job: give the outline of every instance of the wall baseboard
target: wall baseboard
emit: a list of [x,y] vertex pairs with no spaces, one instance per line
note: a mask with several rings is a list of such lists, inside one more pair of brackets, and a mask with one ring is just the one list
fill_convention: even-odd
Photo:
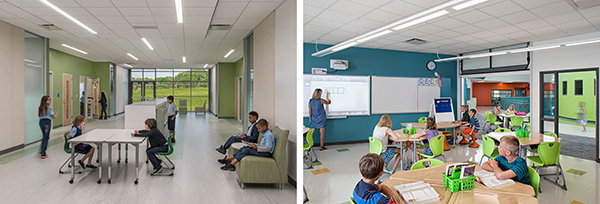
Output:
[[292,177],[288,175],[288,181],[296,190],[297,188],[297,183]]
[[[563,119],[576,122],[579,122],[580,119],[576,119],[560,116],[559,115],[559,119]],[[595,121],[589,120],[588,119],[588,123],[595,123]]]
[[26,146],[24,144],[20,144],[18,145],[17,145],[13,147],[8,148],[4,150],[2,150],[0,151],[0,155],[3,155],[17,150],[22,149]]
[[218,117],[218,119],[236,119],[233,117]]
[[59,128],[64,126],[62,125],[55,125],[57,126],[53,126],[52,129],[54,129]]

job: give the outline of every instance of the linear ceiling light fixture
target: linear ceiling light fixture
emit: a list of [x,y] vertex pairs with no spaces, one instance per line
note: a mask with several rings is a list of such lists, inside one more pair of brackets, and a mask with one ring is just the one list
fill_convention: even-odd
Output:
[[226,58],[235,51],[234,50],[234,49],[231,50],[223,57]]
[[131,54],[129,53],[126,54],[137,61],[139,59],[137,58]]
[[121,64],[126,67],[132,68],[134,67],[128,64],[123,63],[125,64]]
[[458,6],[451,7],[455,10],[460,10],[477,4],[482,3],[488,1],[486,0],[473,0],[471,1],[457,5]]
[[429,9],[408,17],[389,24],[350,39],[339,43],[326,49],[321,50],[310,55],[316,57],[320,57],[331,54],[344,49],[390,33],[394,30],[398,30],[418,24],[450,13],[446,8],[449,8],[467,0],[452,0],[447,2]]
[[177,17],[177,22],[179,23],[183,23],[182,5],[182,0],[175,0],[176,9]]
[[27,62],[34,63],[34,64],[37,62],[32,60],[26,59],[23,60]]
[[182,58],[183,63],[186,63],[186,57],[184,55]]
[[208,64],[205,64],[203,68],[207,68]]
[[143,42],[147,45],[150,50],[155,50],[153,48],[147,40],[146,38],[141,38]]
[[62,44],[62,46],[69,48],[76,51],[84,54],[89,54],[86,52],[78,49],[65,44]]
[[95,34],[97,34],[97,32],[96,32],[90,28],[73,17],[62,10],[46,0],[39,0],[43,3],[50,7],[56,11],[69,19],[87,30],[92,33]]

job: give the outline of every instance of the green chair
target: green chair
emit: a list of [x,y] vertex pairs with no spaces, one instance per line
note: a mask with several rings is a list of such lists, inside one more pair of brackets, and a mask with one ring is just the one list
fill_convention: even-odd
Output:
[[426,123],[427,117],[422,117],[418,119],[418,123]]
[[512,116],[510,119],[510,123],[509,127],[511,128],[513,127],[517,127],[522,128],[523,126],[524,117],[520,116]]
[[[556,173],[554,174],[540,174],[540,176],[547,180],[564,189],[567,190],[566,183],[563,172],[562,168],[559,161],[561,142],[546,142],[538,145],[538,150],[539,156],[527,156],[527,159],[531,161],[536,171],[543,167],[554,167],[554,166],[558,167]],[[551,180],[544,176],[550,176],[555,174],[556,180]],[[558,181],[561,176],[564,184],[559,184]]]
[[[64,140],[64,144],[63,149],[65,152],[66,153],[70,155],[71,154],[72,148],[71,150],[70,145],[68,142],[67,136],[69,133],[70,132],[66,132],[63,134]],[[61,174],[65,173],[62,170],[64,166],[68,163],[69,163],[67,167],[72,168],[71,163],[70,165],[71,158],[69,155],[69,157],[63,164],[59,169],[59,173]],[[75,160],[79,154],[80,153],[75,153],[74,158]],[[79,171],[77,173],[81,174],[83,172]],[[75,166],[75,168],[80,168],[77,166]]]
[[356,204],[356,203],[353,198],[354,197],[350,197],[350,201],[352,204]]
[[422,152],[417,152],[417,154],[418,154],[429,159],[432,159],[440,156],[443,157],[443,161],[446,162],[446,159],[444,155],[443,154],[444,150],[444,146],[445,140],[444,141],[445,136],[443,135],[439,135],[433,138],[429,141],[429,145],[433,154],[434,155],[428,155]]
[[491,118],[492,112],[490,111],[486,111],[486,121],[490,123],[492,123]]
[[[369,145],[369,153],[373,153],[379,155],[381,154],[383,149],[383,145],[382,141],[376,138],[372,137],[368,137]],[[400,155],[397,153],[393,155],[396,156]],[[384,168],[387,169],[387,165],[386,164]]]
[[[432,167],[444,164],[444,162],[436,159],[424,159],[420,160],[411,166],[411,170],[422,169],[430,167]],[[424,163],[428,163],[430,165],[425,166]]]
[[491,114],[490,117],[490,122],[492,125],[496,125],[498,126],[503,124],[503,122],[497,121],[497,116],[493,114]]
[[[316,157],[312,148],[312,147],[314,144],[313,135],[315,131],[315,129],[310,129],[308,133],[306,135],[306,143],[303,144],[304,158],[304,165],[305,165],[304,169],[312,169],[312,163],[316,161]],[[313,158],[314,156],[314,160]]]
[[482,148],[483,155],[480,160],[479,165],[483,164],[482,163],[483,158],[486,157],[490,159],[495,159],[498,155],[499,157],[499,153],[495,146],[495,141],[487,136],[486,135],[482,135],[482,141],[483,139]]
[[529,166],[526,167],[528,167],[530,182],[531,186],[533,187],[535,192],[535,196],[536,198],[538,197],[539,185],[540,181],[540,177],[536,170],[533,168]]
[[[529,146],[529,148],[527,150],[532,153],[537,154],[538,154],[538,150],[537,145],[535,146]],[[559,136],[556,133],[552,132],[547,132],[545,133],[544,134],[544,135],[551,136],[555,137],[556,138]]]
[[495,132],[513,132],[509,129],[505,128],[499,128],[494,131]]
[[[172,154],[174,150],[173,145],[171,141],[173,136],[171,132],[167,140],[168,149],[169,148],[167,152],[159,152],[155,153],[155,155],[160,156],[162,156],[170,163],[171,167],[165,161],[165,165],[172,170],[176,169],[174,164],[167,156],[171,155]],[[169,176],[173,176],[173,171],[170,172]]]

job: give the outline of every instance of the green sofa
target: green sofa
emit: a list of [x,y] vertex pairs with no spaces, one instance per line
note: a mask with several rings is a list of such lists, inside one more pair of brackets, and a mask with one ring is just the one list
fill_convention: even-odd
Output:
[[[271,130],[275,140],[275,148],[271,158],[252,156],[245,156],[240,162],[236,164],[236,172],[238,176],[238,181],[242,189],[245,189],[245,183],[271,183],[278,184],[279,189],[282,189],[284,184],[288,183],[287,170],[287,154],[286,146],[288,142],[289,130],[282,130],[277,126]],[[262,137],[262,133],[259,138],[259,142]],[[230,151],[233,155],[233,151]]]

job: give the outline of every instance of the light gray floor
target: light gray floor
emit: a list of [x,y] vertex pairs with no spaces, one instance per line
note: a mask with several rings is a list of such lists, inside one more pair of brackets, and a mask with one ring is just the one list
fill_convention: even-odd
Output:
[[[321,203],[336,204],[348,202],[356,183],[362,178],[358,169],[358,160],[365,154],[369,152],[369,147],[368,143],[363,143],[359,144],[339,145],[330,145],[328,150],[322,151],[316,150],[319,160],[324,164],[313,168],[318,169],[326,168],[331,172],[315,175],[309,170],[304,170],[304,184],[310,201],[307,203]],[[543,179],[539,182],[543,192],[538,197],[540,203],[570,203],[574,201],[591,204],[594,203],[600,203],[600,165],[593,161],[580,159],[561,155],[560,161],[565,172],[565,177],[567,181],[567,191],[561,189]],[[466,161],[479,162],[482,155],[482,148],[470,148],[461,145],[449,151],[443,152],[449,162],[461,162]],[[578,170],[585,171],[585,174],[581,176],[566,172],[570,168]],[[382,181],[389,179],[390,174],[383,174]],[[341,149],[348,147],[349,151],[338,152],[336,149]]]
[[[116,146],[113,147],[113,159],[112,184],[106,184],[107,168],[103,169],[103,184],[97,184],[98,176],[97,170],[86,170],[84,174],[76,175],[74,184],[69,184],[70,174],[58,174],[58,168],[70,156],[63,151],[63,141],[48,148],[49,159],[42,160],[36,155],[34,150],[38,148],[40,142],[29,145],[23,150],[16,151],[0,157],[0,161],[10,161],[4,164],[0,164],[0,190],[2,194],[0,203],[162,203],[296,203],[296,189],[289,185],[285,185],[283,190],[279,190],[273,185],[248,185],[245,190],[240,189],[236,181],[237,175],[233,172],[226,172],[219,169],[220,165],[216,160],[223,157],[213,149],[224,142],[218,133],[239,133],[242,128],[240,124],[237,124],[208,115],[182,114],[177,119],[176,140],[175,151],[171,157],[176,166],[174,177],[167,176],[159,177],[149,176],[152,166],[143,162],[145,158],[145,146],[141,146],[140,165],[140,182],[137,186],[132,183],[135,177],[134,164],[135,159],[133,145],[129,149],[129,163],[116,164]],[[89,121],[84,132],[97,128],[123,128],[123,115],[104,121]],[[59,135],[67,128],[52,129],[52,138],[63,137]],[[103,153],[103,163],[108,165],[108,150],[105,145]],[[8,156],[14,159],[7,160]]]

